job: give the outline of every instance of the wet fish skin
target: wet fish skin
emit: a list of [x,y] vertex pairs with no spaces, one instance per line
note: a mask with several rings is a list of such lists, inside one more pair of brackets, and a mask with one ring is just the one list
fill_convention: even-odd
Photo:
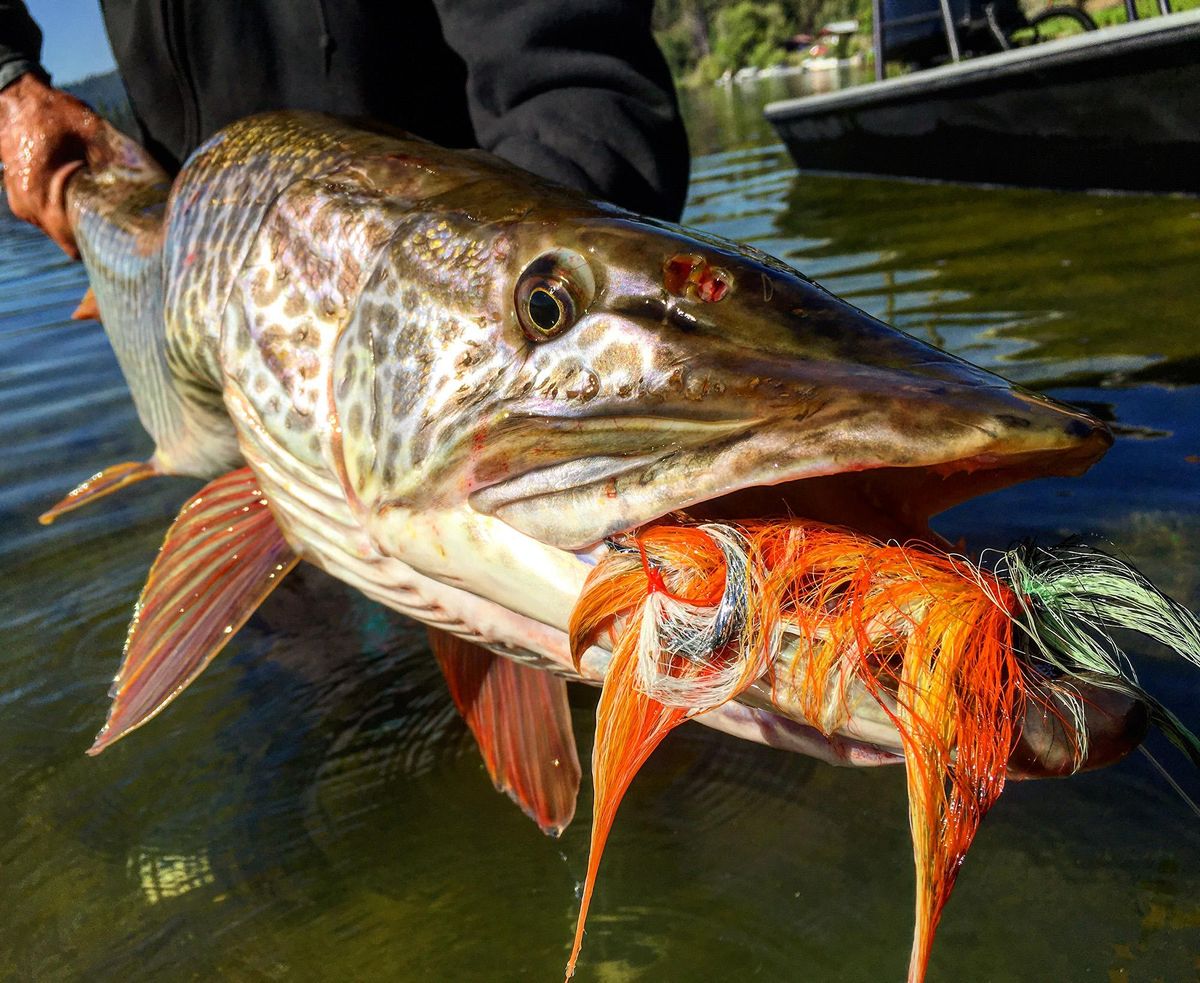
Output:
[[[747,488],[793,482],[774,506],[878,531],[922,532],[928,515],[964,497],[1034,475],[1078,472],[1102,454],[1111,439],[1100,423],[888,328],[757,250],[643,219],[539,180],[483,153],[452,151],[306,114],[275,114],[243,121],[220,132],[191,158],[165,198],[160,174],[98,175],[73,183],[72,210],[103,320],[115,344],[150,358],[121,360],[164,472],[212,476],[246,461],[253,468],[288,542],[297,553],[399,611],[503,654],[573,676],[564,630],[588,569],[587,555],[610,533]],[[827,741],[769,721],[789,711],[779,706],[717,710],[709,722],[748,735],[747,714],[759,714],[759,738],[852,764],[894,760],[898,745]],[[544,267],[570,287],[579,315],[561,335],[539,339],[516,309],[523,280]],[[583,659],[584,678],[602,678],[608,654],[598,648]],[[710,279],[679,280],[671,264],[681,257]],[[715,278],[728,288],[719,300],[704,294]],[[113,227],[132,229],[114,249]],[[144,217],[162,206],[162,225]]]

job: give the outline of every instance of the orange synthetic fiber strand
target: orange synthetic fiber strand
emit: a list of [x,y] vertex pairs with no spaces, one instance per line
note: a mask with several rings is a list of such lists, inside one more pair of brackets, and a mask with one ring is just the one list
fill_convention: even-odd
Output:
[[[571,619],[572,648],[577,657],[620,615],[628,616],[615,646],[598,705],[593,760],[594,805],[589,861],[573,947],[565,977],[572,978],[583,940],[584,927],[601,857],[619,804],[637,772],[664,737],[690,715],[686,708],[665,706],[637,689],[638,649],[643,619],[651,615],[644,609],[653,595],[659,592],[698,604],[713,604],[724,591],[724,558],[709,535],[689,527],[667,527],[648,531],[638,544],[640,556],[599,565],[591,576]],[[673,658],[671,668],[679,678],[714,671],[712,666]],[[663,575],[649,563],[647,548],[674,562]]]
[[[934,934],[962,861],[982,819],[1004,787],[1008,757],[1027,698],[1024,672],[1011,643],[1016,600],[1007,584],[961,560],[924,550],[881,544],[843,530],[788,524],[760,527],[754,540],[770,569],[784,617],[798,627],[801,640],[790,674],[777,674],[775,687],[788,687],[809,720],[824,723],[831,678],[857,678],[876,697],[895,724],[904,744],[916,877],[916,919],[908,979],[923,979]],[[849,662],[850,672],[836,673]]]
[[[726,699],[765,676],[776,702],[829,735],[848,721],[864,689],[893,723],[904,746],[916,875],[916,917],[908,980],[923,979],[935,930],[964,856],[983,817],[1003,789],[1008,758],[1028,699],[1038,699],[1013,648],[1013,620],[1020,609],[1010,587],[992,574],[930,548],[881,543],[847,530],[793,520],[714,526],[662,525],[628,536],[592,571],[572,617],[571,636],[576,657],[608,630],[614,637],[613,657],[599,704],[593,766],[595,797],[591,853],[568,979],[574,970],[599,861],[618,805],[636,772],[668,732],[691,715],[716,705],[666,706],[649,696],[636,665],[648,639],[681,604],[714,611],[732,575],[712,530],[735,530],[747,557],[741,627],[735,639],[701,661],[664,651],[657,661],[660,674],[689,681],[735,668],[736,685],[721,692]],[[799,642],[781,656],[780,625]]]
[[602,854],[620,802],[637,772],[665,736],[689,716],[685,709],[666,706],[639,692],[634,685],[637,665],[637,625],[630,625],[615,648],[598,706],[593,762],[594,807],[588,866],[572,951],[566,971],[566,980],[573,976],[583,940],[584,927]]

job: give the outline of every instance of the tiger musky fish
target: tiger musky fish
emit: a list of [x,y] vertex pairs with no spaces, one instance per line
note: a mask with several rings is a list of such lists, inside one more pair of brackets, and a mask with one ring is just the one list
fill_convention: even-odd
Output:
[[[792,514],[885,537],[934,539],[928,518],[963,499],[1031,477],[1085,470],[1112,442],[1103,424],[889,328],[759,250],[634,215],[540,180],[481,152],[455,151],[309,114],[252,117],[221,131],[196,152],[173,183],[130,140],[110,131],[110,166],[72,179],[71,216],[100,314],[156,452],[149,462],[124,462],[85,482],[46,519],[154,474],[187,474],[213,480],[183,507],[155,564],[135,615],[98,752],[154,715],[195,677],[300,558],[431,627],[435,651],[497,782],[549,832],[571,820],[579,774],[563,680],[601,680],[611,653],[598,643],[574,666],[566,634],[572,609],[607,538],[685,508],[693,517]],[[697,719],[732,734],[846,764],[898,762],[902,745],[886,717],[865,708],[834,735],[820,735],[788,701],[760,686]],[[1103,695],[1086,765],[1102,764],[1128,751],[1131,708]],[[1022,774],[1054,773],[1047,722],[1027,721]]]
[[[608,536],[684,507],[709,516],[729,509],[780,510],[883,535],[930,536],[928,517],[962,499],[1033,475],[1076,472],[1098,458],[1112,439],[1100,423],[895,331],[754,249],[640,218],[537,179],[483,153],[447,150],[305,114],[274,114],[233,124],[198,150],[172,186],[136,145],[112,131],[112,166],[72,182],[71,212],[98,306],[156,453],[148,464],[115,469],[118,484],[157,472],[212,477],[250,465],[254,486],[221,500],[213,515],[266,500],[277,549],[315,563],[385,604],[476,646],[571,675],[564,630],[595,550]],[[163,552],[174,586],[202,583],[216,595],[204,622],[155,626],[160,647],[128,656],[101,748],[146,719],[213,655],[212,626],[228,627],[265,595],[257,587],[240,600],[221,587],[234,572],[258,586],[269,574],[232,563],[216,570]],[[838,759],[892,760],[896,748],[849,740],[831,748],[783,713],[731,707],[708,722]],[[606,653],[597,650],[582,662],[585,675],[602,676]],[[73,505],[109,490],[108,476],[94,480]],[[204,558],[233,555],[233,544],[209,543]]]

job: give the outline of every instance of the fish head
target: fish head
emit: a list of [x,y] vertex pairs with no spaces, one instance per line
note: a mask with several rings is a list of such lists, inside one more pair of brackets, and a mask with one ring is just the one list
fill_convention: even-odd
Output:
[[[963,499],[1034,476],[1078,473],[1098,458],[1112,441],[1103,423],[893,329],[773,258],[748,247],[609,210],[527,209],[508,220],[432,212],[398,235],[370,282],[339,346],[337,409],[347,436],[347,470],[352,491],[371,511],[463,503],[545,544],[564,550],[584,550],[612,534],[682,509],[697,515],[798,515],[885,536],[929,536],[928,518]],[[372,371],[354,377],[369,357]]]

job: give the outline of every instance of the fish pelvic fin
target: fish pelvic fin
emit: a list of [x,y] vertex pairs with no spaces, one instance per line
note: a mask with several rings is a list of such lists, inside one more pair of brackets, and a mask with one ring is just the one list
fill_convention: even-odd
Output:
[[153,460],[143,462],[122,462],[108,467],[79,484],[57,503],[38,517],[39,524],[49,525],[64,514],[73,511],[107,496],[127,486],[161,474]]
[[474,735],[495,787],[509,795],[546,835],[559,836],[573,818],[581,775],[567,699],[566,681],[545,671],[525,666],[441,630],[429,628],[430,644],[446,679],[455,704]]
[[253,473],[244,467],[211,482],[185,504],[168,532],[139,599],[127,637],[122,663],[109,694],[113,699],[105,725],[87,753],[93,756],[155,716],[198,676],[299,560],[288,546]]

